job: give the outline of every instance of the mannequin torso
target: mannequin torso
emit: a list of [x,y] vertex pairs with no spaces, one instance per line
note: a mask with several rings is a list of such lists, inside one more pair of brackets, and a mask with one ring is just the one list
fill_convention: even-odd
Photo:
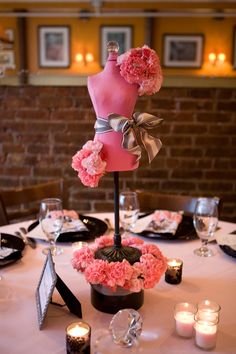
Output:
[[[110,52],[107,62],[104,69],[101,73],[88,77],[88,89],[93,105],[97,117],[107,119],[109,114],[114,113],[130,118],[133,113],[138,94],[138,88],[136,85],[132,85],[125,81],[120,74],[119,68],[116,64],[117,56],[117,52]],[[138,162],[136,162],[136,156],[122,148],[122,133],[113,131],[97,134],[95,134],[95,140],[97,139],[103,143],[103,151],[104,157],[107,163],[106,170],[107,172],[118,171],[127,171],[136,169],[138,166]]]

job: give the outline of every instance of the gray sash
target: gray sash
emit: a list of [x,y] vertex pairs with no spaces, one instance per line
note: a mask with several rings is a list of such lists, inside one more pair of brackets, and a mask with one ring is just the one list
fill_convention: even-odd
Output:
[[136,155],[137,155],[137,162],[141,157],[141,149],[140,142],[144,147],[148,155],[149,163],[150,163],[159,151],[162,145],[161,141],[157,136],[157,131],[159,124],[164,120],[162,119],[147,113],[142,113],[136,112],[131,119],[125,117],[114,113],[108,115],[108,120],[98,117],[94,127],[97,134],[114,131],[123,133],[122,146],[123,148]]

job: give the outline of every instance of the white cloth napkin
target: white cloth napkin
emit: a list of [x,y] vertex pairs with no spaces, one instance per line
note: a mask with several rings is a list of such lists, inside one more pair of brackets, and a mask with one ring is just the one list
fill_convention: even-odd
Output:
[[216,234],[216,240],[219,245],[225,245],[229,246],[233,249],[236,250],[236,234],[230,233],[232,234]]
[[[69,232],[78,232],[89,231],[85,224],[79,219],[77,218],[72,218],[71,215],[70,215],[64,211],[64,221],[63,226],[61,232],[61,234]],[[46,239],[46,237],[43,232],[41,227],[40,222],[36,227],[27,234],[28,237],[37,238]]]
[[183,212],[175,212],[164,210],[156,210],[155,212],[145,217],[138,219],[138,220],[135,225],[131,230],[132,232],[136,233],[140,233],[144,231],[147,231],[155,233],[170,233],[174,235],[175,234],[180,222],[182,221],[182,216]]

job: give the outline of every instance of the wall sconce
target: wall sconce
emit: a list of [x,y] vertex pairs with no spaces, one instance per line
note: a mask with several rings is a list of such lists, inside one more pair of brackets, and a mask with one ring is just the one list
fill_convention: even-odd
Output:
[[78,53],[75,55],[75,59],[76,63],[85,65],[89,65],[88,64],[93,62],[94,61],[94,57],[93,54],[88,52],[89,53]]
[[208,58],[209,62],[213,65],[217,65],[222,64],[224,63],[226,59],[226,55],[222,52],[218,53],[214,52],[210,52],[212,53],[209,53]]

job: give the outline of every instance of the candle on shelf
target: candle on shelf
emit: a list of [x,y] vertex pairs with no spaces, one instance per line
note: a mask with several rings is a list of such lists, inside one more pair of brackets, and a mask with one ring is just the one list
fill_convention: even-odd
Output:
[[84,247],[87,247],[88,245],[88,243],[83,241],[77,241],[79,242],[74,242],[72,245],[73,251],[78,250]]
[[218,318],[217,316],[213,317],[211,316],[210,318],[205,315],[207,314],[201,313],[197,313],[195,316],[195,342],[197,346],[201,348],[207,350],[212,349],[216,346],[217,330]]
[[167,262],[167,269],[165,275],[165,280],[167,283],[174,284],[178,284],[181,282],[182,278],[182,270],[183,264],[182,260],[175,258],[169,258]]
[[69,325],[66,329],[66,346],[67,354],[90,354],[90,345],[91,329],[89,325],[85,322],[81,321],[79,322],[75,322]]
[[196,313],[197,309],[196,306],[190,303],[184,302],[186,303],[180,303],[175,306],[174,315],[175,319],[176,331],[178,335],[182,337],[189,338],[193,336],[194,330],[194,324],[195,322],[194,317]]

